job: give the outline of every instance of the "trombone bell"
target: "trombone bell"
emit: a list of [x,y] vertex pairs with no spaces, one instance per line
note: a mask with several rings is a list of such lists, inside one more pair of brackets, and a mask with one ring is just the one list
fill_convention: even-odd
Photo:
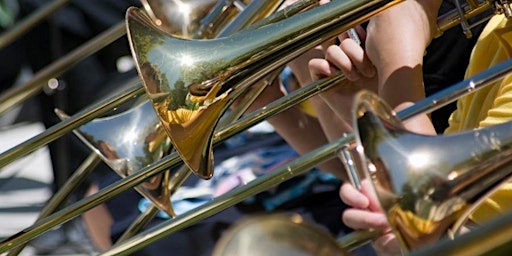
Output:
[[142,11],[134,7],[128,9],[126,19],[129,40],[136,65],[150,99],[176,149],[181,155],[183,160],[198,177],[209,180],[213,175],[213,163],[212,140],[215,128],[221,116],[235,99],[254,83],[302,53],[352,27],[363,22],[382,10],[401,1],[357,0],[349,1],[334,1],[274,23],[254,29],[237,33],[227,37],[209,40],[189,40],[172,37],[153,25],[150,18]]
[[[150,102],[146,100],[134,107],[119,114],[95,119],[88,123],[73,131],[77,137],[93,151],[100,156],[105,163],[117,173],[120,177],[124,178],[160,159],[172,150],[172,145],[153,110]],[[170,199],[169,180],[170,171],[166,170],[165,172],[151,177],[145,182],[135,187],[136,190],[153,203],[161,210],[166,212],[169,216],[174,217],[175,215]],[[65,113],[57,109],[56,114],[63,120],[69,117]]]
[[178,36],[188,38],[192,38],[200,26],[200,20],[204,18],[213,7],[218,0],[185,0],[187,1],[179,0],[141,0],[142,5],[155,24],[168,33]]
[[509,166],[512,152],[512,122],[453,135],[431,136],[420,135],[406,131],[390,108],[376,94],[366,91],[357,95],[355,103],[355,119],[354,124],[358,151],[368,164],[363,164],[367,178],[373,181],[376,194],[392,228],[406,250],[415,249],[436,242],[443,236],[458,232],[461,219],[467,219],[469,215],[483,200],[512,174],[512,170]]

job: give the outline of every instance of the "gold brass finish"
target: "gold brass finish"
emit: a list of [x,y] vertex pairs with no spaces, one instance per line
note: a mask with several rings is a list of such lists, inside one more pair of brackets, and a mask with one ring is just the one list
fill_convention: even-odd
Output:
[[[102,118],[97,118],[75,130],[74,133],[94,152],[98,154],[107,165],[123,178],[154,162],[170,152],[172,146],[160,123],[156,117],[149,101],[147,100],[134,107],[117,115],[110,116]],[[164,211],[171,217],[175,216],[170,200],[169,185],[169,169],[161,174],[151,177],[145,182],[134,188],[140,193],[152,202],[160,209]],[[68,117],[63,111],[56,110],[57,115],[64,120]]]
[[457,219],[467,218],[469,213],[477,207],[489,194],[512,175],[511,161],[512,147],[512,122],[450,135],[429,136],[410,133],[402,125],[400,120],[387,104],[372,92],[365,91],[357,94],[354,105],[354,127],[358,151],[367,163],[363,168],[367,177],[372,180],[379,200],[390,224],[406,251],[412,250],[434,243],[443,237],[458,232]]
[[[274,174],[256,181],[243,188],[238,189],[210,203],[194,212],[189,212],[163,225],[150,230],[116,245],[103,255],[125,255],[139,248],[213,214],[234,204],[253,194],[263,191],[287,179],[305,172],[311,167],[332,157],[354,141],[354,135],[350,134],[345,138],[323,147],[279,170]],[[0,242],[0,253],[21,245],[55,226],[63,223],[127,190],[144,182],[148,177],[159,175],[171,167],[176,167],[180,162],[176,152],[162,158],[104,189],[96,194],[68,207],[37,222],[32,226],[15,235]],[[469,86],[446,91],[444,95],[436,98],[437,94],[398,114],[401,119],[405,119],[415,114],[430,111],[461,95],[473,90],[482,84],[498,78],[505,72],[510,72],[511,63],[506,63],[509,67],[500,66],[499,70],[494,69],[470,82]],[[255,69],[243,69],[232,78],[243,82],[238,83],[232,82],[219,86],[234,98],[246,90],[252,81],[264,76],[267,71],[263,66],[268,65],[268,72],[283,63],[273,64],[271,59],[263,58],[253,62],[249,56],[249,64],[245,62],[236,62],[236,66],[248,65]],[[289,98],[282,100],[271,108],[262,110],[246,119],[228,125],[211,136],[212,144],[219,142],[270,116],[270,112],[276,113],[298,102],[298,98]],[[57,136],[70,129],[71,121],[54,129],[50,128],[48,132],[29,141],[14,149],[0,155],[0,166],[8,163],[22,152],[31,151],[43,141],[52,140]],[[284,51],[280,57],[300,54],[296,51],[287,48],[306,48],[311,42],[307,41],[303,45],[297,44],[282,44]],[[97,114],[102,111],[89,109],[81,115],[77,115],[70,118],[74,124],[90,120],[95,117],[86,113],[93,113]],[[347,19],[358,22],[362,19],[360,14],[349,9]],[[322,29],[331,26],[330,22],[317,22]],[[246,55],[265,55],[266,53],[248,51]],[[140,95],[140,90],[134,89],[129,95]],[[226,101],[225,107],[220,105],[219,109],[227,107],[231,101]],[[287,23],[277,23],[276,28]],[[223,96],[213,95],[216,100]],[[159,97],[161,95],[153,94],[149,96]],[[239,58],[247,58],[242,53]],[[319,36],[315,32],[311,37]],[[316,37],[317,42],[323,40]],[[218,121],[210,121],[212,125]],[[240,39],[235,36],[230,39]],[[235,68],[230,66],[226,69]]]
[[[67,54],[39,71],[29,80],[19,86],[9,89],[0,95],[0,115],[4,114],[9,110],[35,95],[41,91],[47,82],[49,80],[62,74],[78,63],[82,60],[98,51],[126,34],[126,29],[124,21],[115,25]],[[176,32],[175,36],[190,36],[195,31],[188,31],[183,28],[197,28],[199,24],[191,24],[191,22],[199,22],[199,18],[207,12],[211,6],[211,1],[201,0],[178,1],[168,0],[168,6],[171,2],[178,3],[186,3],[187,8],[182,8],[178,11],[186,10],[189,15],[197,18],[191,21],[184,13],[173,16],[172,22],[176,22],[174,26],[167,22],[165,28],[170,30]],[[161,6],[162,2],[150,0],[144,0],[146,10],[152,6]],[[168,15],[155,11],[158,19],[161,21]],[[191,7],[190,3],[195,3]],[[176,17],[183,19],[181,20],[177,19]]]
[[43,132],[35,136],[0,154],[0,168],[5,166],[11,163],[17,159],[28,154],[49,143],[78,127],[97,117],[101,116],[109,112],[115,107],[127,102],[143,94],[144,90],[141,84],[139,84],[129,88],[111,97],[106,98],[80,111],[69,118],[47,129]]
[[[141,101],[146,101],[131,109],[116,115],[95,119],[75,130],[75,134],[93,151],[100,155],[104,162],[123,178],[159,159],[170,151],[172,145],[153,110],[149,101],[144,97]],[[182,27],[186,28],[191,27],[197,29],[197,20],[189,23],[185,22],[191,13],[198,15],[201,10],[207,13],[209,6],[204,1],[200,4],[190,1],[190,3],[174,2],[143,1],[143,6],[148,6],[146,11],[159,7],[158,17],[162,16],[166,13],[164,7],[170,9],[177,9],[173,12],[169,12],[168,16],[176,16],[184,20],[180,23],[176,21],[162,25],[165,30],[174,31]],[[166,171],[134,188],[138,191],[171,217],[175,216],[170,200],[169,181],[169,171]],[[176,32],[178,36],[189,39],[194,32],[187,29]],[[245,17],[254,15],[246,15],[255,13],[268,15],[269,11],[258,12],[254,10],[244,10],[239,16]],[[67,119],[67,114],[57,109],[56,114],[62,119]],[[152,18],[157,25],[163,21],[156,16]],[[242,23],[235,21],[231,24],[237,24]],[[175,24],[184,24],[181,27]],[[281,1],[274,1],[275,4]],[[174,28],[170,27],[174,24]]]
[[[302,174],[314,166],[335,156],[338,151],[346,147],[354,142],[354,134],[350,134],[338,141],[331,143],[311,152],[283,167],[244,186],[229,192],[196,210],[188,212],[162,224],[134,237],[116,245],[102,255],[125,255],[209,216],[219,212],[252,195],[256,194],[276,185],[292,177]],[[0,254],[27,241],[58,225],[62,224],[90,209],[143,182],[149,176],[153,176],[169,168],[177,166],[180,162],[177,152],[169,155],[118,182],[112,184],[95,194],[69,206],[62,210],[47,217],[22,231],[0,242]],[[490,69],[452,86],[444,91],[433,95],[398,113],[400,119],[406,119],[420,113],[425,113],[449,103],[466,94],[501,78],[512,71],[512,60],[508,60]],[[219,142],[244,130],[257,123],[266,119],[322,90],[339,83],[342,75],[317,81],[305,87],[291,93],[289,98],[279,99],[264,109],[259,110],[219,131],[215,137],[214,143]]]
[[[75,190],[95,168],[99,164],[101,160],[97,155],[93,153],[88,156],[66,181],[62,188],[57,191],[45,205],[39,214],[38,219],[44,218],[57,211],[58,209],[63,207],[71,194],[71,192]],[[23,244],[7,252],[7,256],[12,256],[19,255],[27,244]]]
[[[164,170],[176,167],[181,163],[181,160],[175,151],[147,167],[143,168],[137,172],[128,176],[124,179],[110,185],[102,190],[67,207],[61,211],[46,217],[44,221],[39,222],[12,236],[0,242],[0,253],[24,243],[50,229],[56,226],[64,223],[90,209],[145,181],[148,177],[156,175]],[[302,101],[307,99],[320,92],[331,87],[340,82],[343,76],[338,76],[320,80],[290,93],[290,97],[279,99],[275,102],[269,105],[267,109],[256,111],[236,122],[228,125],[216,134],[214,143],[220,142]],[[310,157],[300,161],[300,167],[288,168],[280,172],[276,173],[277,177],[270,177],[270,185],[268,179],[261,179],[255,183],[260,185],[256,188],[247,187],[241,191],[237,191],[234,198],[230,198],[231,194],[227,194],[225,198],[215,199],[213,204],[217,206],[217,208],[199,209],[206,212],[210,215],[226,208],[218,208],[221,207],[228,207],[252,194],[256,191],[260,192],[280,183],[285,179],[298,175],[297,171],[291,170],[301,170],[303,173],[319,163],[334,156],[333,153],[340,149],[332,149],[333,145],[328,145],[326,150],[312,152]],[[205,215],[201,216],[199,211],[195,219],[191,220],[186,216],[182,216],[186,221],[185,225],[203,218],[209,217]],[[343,139],[343,141],[353,141],[353,135]],[[118,246],[122,247],[127,246],[125,241]],[[140,237],[136,237],[137,241],[144,242]],[[184,226],[175,226],[174,231]]]
[[[137,67],[149,97],[176,149],[193,172],[202,179],[210,179],[213,174],[213,166],[212,137],[219,118],[231,103],[252,84],[276,68],[280,67],[301,53],[338,34],[362,22],[381,10],[400,1],[352,1],[331,2],[263,27],[237,33],[231,36],[212,40],[190,40],[176,38],[161,32],[144,12],[134,7],[128,9],[126,18],[129,40]],[[360,18],[354,19],[354,14]]]
[[216,0],[189,0],[185,1],[181,0],[141,0],[142,5],[155,24],[168,33],[179,37],[192,38],[193,36],[199,28],[201,20],[204,19],[211,10],[216,2],[221,2]]

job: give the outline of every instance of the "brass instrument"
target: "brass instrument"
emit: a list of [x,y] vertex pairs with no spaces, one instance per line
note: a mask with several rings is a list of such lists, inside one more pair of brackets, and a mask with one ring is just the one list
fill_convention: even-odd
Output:
[[[357,95],[354,107],[356,142],[356,146],[365,164],[362,164],[366,177],[372,180],[381,206],[405,251],[410,251],[435,242],[444,237],[449,237],[459,233],[461,226],[459,219],[466,219],[473,210],[493,191],[506,181],[512,174],[510,166],[512,147],[512,122],[456,134],[433,136],[420,135],[406,131],[397,115],[379,98],[374,93],[362,92]],[[434,145],[437,150],[429,150]]]
[[[75,130],[75,134],[93,151],[97,153],[113,170],[123,178],[161,158],[172,150],[172,146],[166,134],[146,97],[140,97],[139,104],[124,112],[107,117],[95,119]],[[199,4],[193,1],[187,2],[167,2],[155,1],[149,2],[143,1],[144,6],[148,6],[146,10],[154,22],[169,33],[176,32],[176,35],[185,38],[192,38],[194,29],[198,29],[199,18],[191,19],[195,22],[188,23],[188,16],[207,13],[212,5]],[[163,173],[149,179],[141,185],[135,187],[142,195],[150,200],[158,208],[174,218],[175,214],[171,204],[169,183],[170,171],[168,170]],[[255,15],[267,15],[272,12],[274,8],[261,9],[261,5],[269,1],[257,1],[258,5],[251,4],[247,7],[254,6],[252,10],[245,9],[238,17],[242,17],[244,22],[233,21],[229,24],[236,24],[242,27],[247,26],[244,21],[251,18]],[[63,120],[70,118],[62,110],[56,110],[57,115]],[[164,21],[160,17],[168,17],[173,16],[174,21]],[[282,1],[272,1],[274,5],[279,5]],[[159,14],[155,15],[152,9],[158,9]],[[176,12],[180,9],[186,9],[184,13]],[[165,12],[165,9],[176,10],[173,12],[169,11]],[[183,22],[177,22],[178,18],[182,18]],[[174,24],[183,24],[180,27]]]
[[[0,154],[0,168],[9,164],[16,159],[24,155],[32,152],[36,149],[54,140],[95,118],[105,114],[112,108],[123,104],[135,97],[137,97],[143,93],[142,84],[138,83],[138,78],[127,83],[128,87],[121,92],[90,107],[78,113],[71,118],[50,128],[42,134],[30,139],[14,148]],[[125,33],[124,23],[118,25],[103,33],[67,55],[46,67],[39,72],[35,74],[33,78],[18,87],[9,89],[0,96],[0,114],[6,111],[40,91],[46,82],[46,81],[55,76],[61,74],[83,57],[87,56],[100,48],[102,44],[107,44],[113,41]],[[205,13],[205,8],[210,8],[211,4],[206,1],[198,0],[188,2],[194,4],[195,11],[188,5],[188,12],[193,11],[194,20],[187,20],[177,24],[176,27],[197,28],[200,21],[199,13]],[[185,37],[193,37],[194,31],[179,30],[181,34],[175,34],[176,36]],[[149,1],[145,2],[146,12],[151,6],[160,5],[164,3]],[[153,13],[160,16],[154,16],[159,20],[166,20],[163,12]],[[171,0],[165,5],[168,6],[172,3],[177,4],[175,0]],[[197,25],[185,25],[188,23],[193,23]],[[179,31],[176,28],[170,31]],[[183,0],[178,2],[183,4]],[[183,19],[185,15],[181,15]]]
[[[233,100],[247,89],[252,84],[268,74],[274,69],[282,66],[303,52],[366,20],[382,8],[398,3],[391,1],[344,1],[328,3],[278,22],[263,27],[237,33],[231,36],[208,41],[179,39],[162,33],[151,23],[150,18],[137,8],[128,8],[127,17],[128,36],[136,64],[149,98],[152,102],[175,148],[192,171],[201,178],[208,179],[213,175],[212,135],[218,120]],[[355,13],[361,18],[352,19]],[[161,56],[167,56],[164,61]],[[279,26],[284,29],[275,29]]]
[[[73,174],[64,185],[49,201],[40,214],[39,219],[48,216],[64,203],[70,193],[81,183],[100,161],[100,157],[105,162],[122,177],[154,161],[169,150],[169,141],[159,128],[156,117],[150,108],[145,108],[138,106],[127,112],[119,115],[126,120],[133,120],[132,116],[149,118],[146,126],[151,125],[151,119],[157,129],[140,129],[141,133],[135,134],[130,131],[123,135],[131,136],[134,141],[127,141],[123,138],[113,136],[120,130],[112,131],[104,141],[90,142],[80,136],[95,153],[91,154]],[[96,127],[98,123],[103,124],[105,120],[93,120],[92,119],[105,114],[113,108],[124,104],[136,97],[140,97],[142,87],[140,83],[132,85],[137,82],[132,80],[126,84],[130,88],[112,97],[102,101],[80,112],[71,118],[61,111],[56,109],[57,114],[63,121],[42,133],[10,150],[11,156],[7,153],[3,159],[15,159],[12,155],[27,154],[77,127],[92,120],[88,125],[83,128]],[[135,187],[140,193],[152,202],[161,210],[166,212],[171,216],[175,216],[170,200],[170,196],[188,175],[180,170],[173,175],[174,181],[169,183],[170,174],[168,170],[149,179],[142,185]],[[189,5],[186,15],[178,16],[183,20],[173,19],[174,23],[181,28],[197,28],[191,23],[198,23],[199,16],[191,20],[188,16],[192,13],[198,14],[207,12],[209,7],[204,1],[190,1],[186,4],[195,4],[191,9]],[[134,222],[133,227],[125,232],[126,236],[144,226],[144,219]],[[150,7],[165,4],[154,0],[144,2],[146,11],[151,12]],[[139,151],[150,153],[152,158],[146,163],[138,162],[145,157],[138,155]],[[9,251],[8,255],[18,255],[25,246],[25,243]],[[175,34],[184,37],[193,35],[191,30],[181,29]],[[134,148],[133,142],[139,138],[149,138],[150,141],[143,141],[144,145]],[[101,131],[105,131],[104,126],[97,131],[87,135],[93,136],[88,138],[101,137]],[[111,139],[118,143],[129,143],[120,147],[114,147],[109,143]],[[113,122],[106,121],[108,126],[125,125],[117,120]],[[161,20],[166,17],[164,12],[159,12],[155,18]],[[170,8],[172,3],[176,4],[176,2],[166,1],[165,5]],[[122,150],[125,154],[120,157],[116,150]],[[172,29],[171,24],[167,23],[166,29]],[[112,120],[116,118],[112,116],[106,119]],[[140,136],[147,132],[147,136]],[[151,215],[146,217],[150,219]],[[157,211],[153,211],[155,215]]]
[[[249,196],[264,190],[294,176],[305,172],[322,161],[332,158],[343,148],[353,143],[354,135],[352,134],[335,142],[331,143],[312,152],[269,175],[255,181],[242,188],[237,189],[218,198],[196,211],[187,213],[132,238],[125,240],[102,255],[127,254],[191,224],[218,212],[240,201]],[[0,253],[4,252],[30,240],[55,226],[63,223],[131,188],[140,184],[150,177],[176,166],[181,162],[177,153],[172,153],[120,181],[113,184],[103,190],[37,222],[32,226],[15,235],[0,242]],[[263,110],[252,114],[232,124],[228,125],[211,136],[212,144],[219,142],[284,109],[303,100],[317,92],[331,86],[343,78],[339,76],[314,83],[309,87],[291,94],[290,98],[283,99]],[[447,91],[441,96],[436,94],[434,98],[430,97],[403,112],[398,113],[399,117],[407,118],[412,115],[437,108],[448,101],[468,92],[493,79],[497,79],[505,73],[512,71],[508,62],[503,65],[492,69],[475,78],[464,82],[452,89]],[[347,6],[345,10],[350,13],[346,18],[351,22],[355,20],[360,21],[380,11],[380,9],[362,18],[360,13],[352,12],[352,6]],[[85,119],[92,120],[86,111],[82,114],[73,116],[75,122]],[[244,74],[240,74],[232,79],[248,80],[254,80],[262,74],[252,75],[248,78],[243,78]],[[264,59],[253,63],[256,72],[268,62]],[[137,86],[128,91],[131,98],[142,93]],[[238,90],[242,91],[249,85],[242,84],[233,87]],[[59,126],[59,133],[66,129]],[[345,28],[353,24],[345,23]],[[297,45],[301,48],[308,48],[305,46]],[[319,20],[317,24],[323,24]],[[326,26],[318,25],[323,28]]]
[[[166,136],[160,129],[151,127],[159,127],[158,119],[146,102],[126,112],[113,116],[93,120],[76,131],[80,138],[94,151],[113,169],[122,177],[124,177],[161,157],[162,153],[168,150],[170,145]],[[53,131],[46,132],[24,143],[31,146],[31,150],[43,144],[43,138],[60,136],[62,130],[68,130],[81,125],[93,118],[101,115],[112,106],[120,105],[140,94],[136,84],[121,94],[105,100],[70,118],[60,110],[55,111],[64,121],[57,126],[58,135]],[[164,176],[160,174],[152,178],[152,182],[137,186],[136,189],[162,210],[167,212],[170,216],[174,216],[169,195],[173,193],[188,176],[189,172],[182,168],[173,175],[169,183],[169,170]],[[240,27],[246,26],[247,20],[254,20],[256,16],[260,16],[272,12],[275,8],[267,8],[263,11],[258,9],[266,1],[259,1],[257,5],[250,4],[237,18],[244,21],[234,21],[230,23]],[[136,221],[123,237],[131,236],[131,232],[137,232],[156,211],[152,210]],[[136,139],[155,137],[150,141],[136,144],[139,148],[132,148],[136,146],[130,141],[126,141],[126,137]],[[307,2],[287,11],[290,15],[311,5],[314,1],[305,1]],[[155,147],[161,148],[159,152],[148,152],[153,155],[150,159],[143,155],[136,154],[153,151]],[[189,37],[193,34],[186,29],[176,35],[184,37]],[[140,123],[140,118],[145,118],[144,124],[148,128],[142,129],[135,124]],[[21,246],[9,252],[10,256],[18,253]],[[200,11],[204,11],[203,5],[194,5]],[[82,172],[78,171],[72,175],[82,177]],[[62,190],[70,189],[67,183]],[[274,6],[281,1],[272,1]],[[163,3],[151,2],[154,6]],[[144,163],[138,162],[142,159],[146,159]],[[183,26],[187,27],[196,28],[199,26]],[[133,130],[140,131],[134,135]],[[19,150],[15,152],[27,152],[24,150]],[[21,146],[16,149],[27,149]],[[187,11],[191,11],[189,4]],[[122,145],[125,141],[129,144]],[[100,142],[97,138],[103,138]],[[130,84],[137,82],[133,80]],[[183,5],[187,3],[179,2]],[[193,20],[194,24],[198,20]],[[161,145],[152,145],[156,143]]]
[[168,33],[175,35],[182,35],[187,38],[192,38],[194,34],[198,31],[201,22],[211,11],[215,4],[217,3],[225,8],[227,6],[219,4],[223,1],[210,0],[198,1],[171,1],[161,0],[157,1],[151,0],[141,0],[142,5],[155,24]]
[[[49,80],[62,74],[84,59],[100,50],[126,34],[126,30],[124,21],[117,24],[93,38],[77,48],[35,73],[31,79],[18,86],[9,89],[0,95],[0,115],[4,114],[9,110],[42,91]],[[183,19],[186,18],[188,19],[181,24],[179,31],[177,28],[171,29],[169,23],[164,24],[166,29],[170,29],[174,32],[176,36],[188,36],[195,32],[191,30],[187,31],[186,29],[195,29],[199,25],[184,25],[184,23],[192,24],[198,23],[200,18],[200,13],[211,7],[211,1],[194,1],[188,0],[188,4],[194,3],[194,6],[188,6],[189,16],[185,17],[181,15]],[[155,12],[148,8],[152,6],[162,6],[164,2],[154,1],[144,1],[145,11],[150,11],[160,21],[167,19],[164,12]],[[172,5],[176,6],[180,2],[183,6],[183,1],[179,1],[169,0],[165,5],[169,9]],[[189,19],[194,16],[196,19]]]
[[[326,145],[305,155],[299,159],[242,187],[238,188],[219,197],[197,210],[188,212],[122,243],[113,248],[104,255],[110,255],[133,251],[196,222],[221,211],[243,200],[249,196],[259,193],[290,178],[304,173],[314,166],[328,159],[335,157],[340,150],[353,143],[354,139],[353,134]],[[102,203],[114,197],[120,193],[144,181],[145,177],[152,176],[166,169],[177,165],[181,162],[176,152],[148,166],[122,180],[111,185],[101,191],[70,206],[58,213],[48,217],[44,222],[38,223],[28,228],[23,232],[0,243],[0,251],[3,251],[21,242],[26,241],[57,225],[61,224]],[[462,82],[419,102],[413,106],[398,113],[401,118],[406,119],[417,114],[427,112],[442,106],[464,95],[498,79],[512,71],[512,60],[504,63]],[[319,87],[325,89],[328,84],[337,84],[340,80],[339,76],[313,83],[309,88],[291,94],[291,99],[282,99],[272,104],[265,111],[259,111],[248,116],[218,132],[214,142],[218,142],[278,113],[285,108],[291,106],[302,99],[303,95],[312,95]]]
[[[166,169],[179,163],[177,154],[172,154],[160,160],[147,167],[143,168],[140,172],[130,175],[122,181],[123,183],[130,180],[132,178],[138,176],[136,179],[131,181],[131,184],[125,183],[125,185],[115,187],[115,186],[105,190],[85,199],[83,199],[85,204],[79,203],[68,207],[59,213],[45,218],[36,224],[34,225],[39,227],[34,229],[30,228],[21,234],[15,236],[14,241],[9,239],[2,245],[7,246],[2,248],[2,250],[7,250],[23,243],[32,238],[39,235],[58,223],[63,223],[91,208],[100,204],[111,198],[119,193],[144,181],[146,177],[153,176],[164,170],[162,168]],[[144,170],[151,170],[153,173],[144,172]],[[60,216],[52,221],[48,219],[54,219],[56,216]],[[226,133],[226,129],[220,132]],[[237,129],[242,128],[238,125]],[[233,130],[233,126],[229,128]],[[67,215],[63,217],[61,214]],[[172,160],[169,162],[165,160]],[[102,193],[107,192],[106,195]],[[231,133],[232,136],[235,133]]]
[[[122,113],[116,115],[95,119],[74,131],[77,136],[90,148],[101,157],[103,161],[121,177],[125,177],[142,168],[160,159],[163,155],[167,155],[172,148],[169,140],[163,131],[158,119],[154,118],[154,113],[149,102],[145,101]],[[175,214],[170,201],[169,180],[170,171],[168,170],[161,174],[150,178],[144,183],[134,188],[139,192],[156,206],[165,212],[170,216],[175,216]],[[56,111],[60,118],[64,120],[70,117],[61,111]]]
[[[142,233],[122,243],[115,246],[101,255],[115,255],[128,253],[146,245],[161,238],[169,235],[202,219],[219,212],[230,206],[242,201],[249,196],[259,193],[288,179],[307,172],[309,169],[322,162],[337,156],[337,153],[344,148],[353,143],[354,139],[353,134],[321,147],[284,166],[249,183],[242,187],[236,188],[196,209],[188,212]],[[436,108],[455,100],[459,97],[500,78],[512,71],[512,59],[504,63],[455,85],[447,91],[439,93],[419,102],[411,108],[398,113],[399,117],[407,118]],[[268,118],[268,112],[253,114],[263,119]],[[239,127],[246,120],[242,120],[234,126]],[[283,100],[275,105],[285,104]],[[248,116],[248,120],[252,118]]]
[[[356,145],[362,161],[365,176],[373,182],[375,191],[392,229],[401,243],[403,251],[407,253],[430,246],[442,239],[453,239],[458,235],[464,220],[493,192],[512,176],[512,122],[505,123],[472,131],[450,135],[429,136],[411,133],[404,128],[400,119],[383,100],[371,91],[361,91],[356,95],[353,108]],[[294,255],[299,252],[303,255],[316,255],[315,252],[322,252],[318,255],[346,255],[348,252],[346,243],[338,243],[330,237],[324,238],[321,242],[316,240],[322,233],[317,227],[303,225],[304,219],[294,220],[295,216],[281,216],[273,215],[251,217],[236,224],[217,243],[214,256],[248,255],[252,248],[266,248],[265,255]],[[504,236],[492,236],[499,241],[490,241],[485,244],[500,246],[503,242]],[[377,231],[367,231],[367,241],[382,234]],[[490,250],[489,246],[481,249],[481,251]],[[357,231],[356,234],[362,235],[366,232]],[[315,240],[313,246],[308,243]]]
[[[339,3],[335,1],[316,8],[312,12],[323,13],[313,20],[301,20],[310,16],[294,15],[281,23],[288,31],[278,30],[271,26],[241,32],[228,37],[210,41],[187,40],[165,35],[158,30],[143,13],[134,8],[128,9],[127,22],[129,39],[138,70],[150,99],[173,143],[185,162],[195,174],[202,178],[211,178],[213,174],[212,149],[211,140],[217,121],[231,103],[253,83],[273,70],[291,60],[300,53],[315,46],[325,40],[360,23],[373,14],[368,2],[352,3]],[[364,11],[363,18],[356,19],[346,26],[334,25],[331,31],[328,24],[336,24],[332,17],[339,13],[336,8],[343,8],[349,5],[352,11],[336,18],[343,19],[355,12]],[[486,2],[476,6],[477,10],[473,14],[489,8]],[[454,25],[451,21],[457,18],[442,19],[449,23],[439,28],[447,29]],[[321,40],[315,34],[321,27],[322,31]],[[164,55],[168,58],[164,61],[159,57]],[[460,22],[466,18],[456,16]],[[267,38],[276,38],[270,42]],[[245,47],[235,47],[241,44]],[[447,16],[452,17],[453,12]]]

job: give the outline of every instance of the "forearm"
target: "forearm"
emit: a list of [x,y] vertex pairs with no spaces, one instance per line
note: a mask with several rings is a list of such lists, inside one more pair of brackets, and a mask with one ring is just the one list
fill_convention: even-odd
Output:
[[[328,142],[318,121],[317,118],[307,115],[300,108],[292,108],[277,117],[269,119],[269,122],[280,136],[301,155],[305,154],[319,147],[324,145]],[[320,170],[333,174],[341,179],[346,180],[346,174],[341,163],[338,159],[332,159],[334,160],[327,161],[317,166]]]
[[424,53],[426,48],[430,42],[436,29],[437,14],[441,1],[439,0],[408,0],[390,8],[371,19],[368,25],[367,31],[368,36],[366,42],[366,48],[368,56],[377,69],[380,96],[385,100],[393,107],[403,102],[408,101],[415,102],[424,97],[424,90],[422,78],[422,65]]
[[[274,128],[277,133],[300,155],[307,153],[327,143],[327,140],[316,118],[305,113],[298,104],[267,120]],[[278,81],[274,81],[274,83],[266,88],[254,103],[249,107],[248,112],[261,108],[270,103],[284,96],[284,92],[279,89]],[[337,158],[326,162],[316,166],[323,171],[331,173],[342,179],[345,179],[343,167]]]

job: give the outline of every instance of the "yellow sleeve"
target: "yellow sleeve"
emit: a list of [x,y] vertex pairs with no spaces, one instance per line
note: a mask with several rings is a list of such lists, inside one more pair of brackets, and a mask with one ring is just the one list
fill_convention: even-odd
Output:
[[481,121],[479,127],[485,127],[507,122],[512,120],[512,76],[509,75],[503,80],[493,103],[493,107],[487,111],[487,117]]
[[456,133],[462,130],[461,123],[461,115],[463,115],[462,110],[465,109],[463,106],[465,102],[462,100],[458,100],[457,103],[457,107],[455,111],[451,114],[449,120],[448,119],[449,126],[445,129],[444,134]]
[[[476,211],[471,214],[471,220],[478,224],[482,224],[486,221],[499,216],[508,211],[512,210],[512,181],[508,181],[503,185],[480,205]],[[507,76],[502,82],[494,101],[492,108],[487,111],[487,117],[480,122],[480,127],[485,127],[494,125],[505,122],[512,121],[512,76]]]
[[[476,129],[494,125],[512,120],[512,75],[509,75],[504,78],[459,99],[457,105],[457,109],[450,118],[450,126],[444,133],[450,133]],[[469,77],[485,70],[512,57],[512,19],[508,19],[502,15],[495,15],[488,22],[487,26],[481,34],[473,50],[469,66],[467,67],[466,77]],[[470,219],[479,224],[498,216],[507,211],[512,210],[512,181],[509,181],[500,187],[473,212]]]

